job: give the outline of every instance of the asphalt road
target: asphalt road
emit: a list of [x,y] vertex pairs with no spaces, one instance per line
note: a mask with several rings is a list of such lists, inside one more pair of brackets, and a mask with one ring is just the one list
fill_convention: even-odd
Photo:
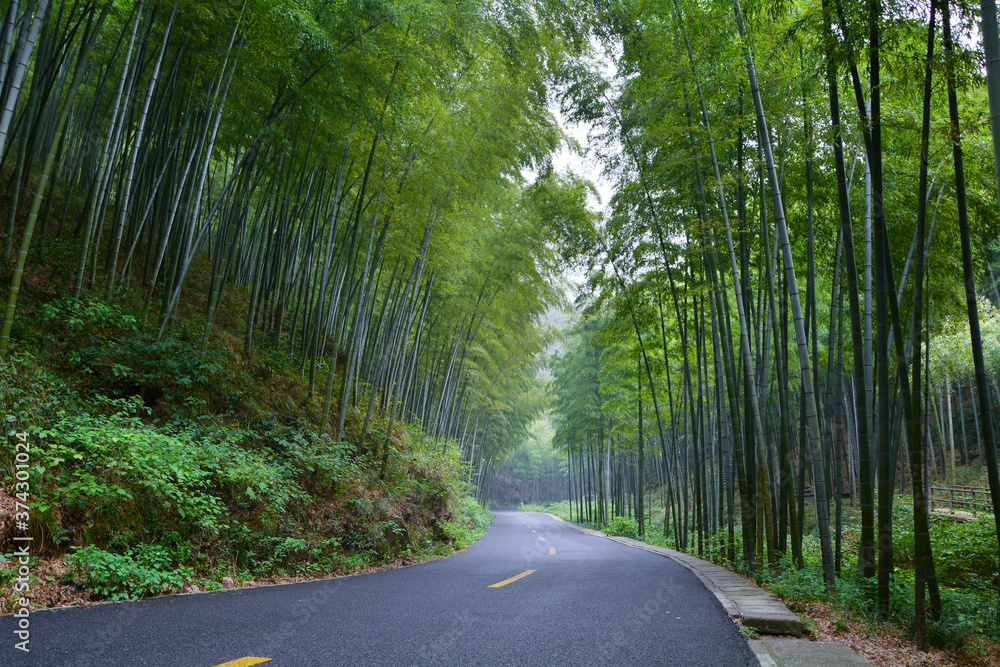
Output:
[[488,535],[464,552],[446,559],[386,572],[304,583],[178,596],[54,611],[31,612],[29,654],[15,649],[17,618],[0,616],[0,665],[41,665],[217,667],[344,665],[600,665],[756,666],[747,644],[715,599],[689,571],[667,558],[579,532],[542,514],[500,511]]

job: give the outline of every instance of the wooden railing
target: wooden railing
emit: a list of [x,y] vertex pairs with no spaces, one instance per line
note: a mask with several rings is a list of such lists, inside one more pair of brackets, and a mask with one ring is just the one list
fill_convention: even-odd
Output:
[[962,486],[937,487],[931,486],[929,499],[930,509],[937,507],[956,509],[961,509],[969,511],[992,511],[992,507],[989,488]]

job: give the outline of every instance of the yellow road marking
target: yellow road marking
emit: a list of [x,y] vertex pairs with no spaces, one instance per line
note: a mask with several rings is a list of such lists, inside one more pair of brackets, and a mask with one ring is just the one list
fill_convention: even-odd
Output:
[[545,541],[545,538],[541,536],[540,536],[537,538],[541,541]]
[[272,660],[270,658],[252,657],[244,657],[232,661],[226,662],[216,666],[217,667],[249,667]]
[[498,588],[514,582],[535,572],[537,570],[528,570],[511,578],[510,578],[489,586],[488,587],[494,588]]
[[533,533],[537,533],[537,532],[536,530],[532,530]]
[[549,555],[554,555],[556,554],[556,550],[555,547],[550,547],[549,550]]

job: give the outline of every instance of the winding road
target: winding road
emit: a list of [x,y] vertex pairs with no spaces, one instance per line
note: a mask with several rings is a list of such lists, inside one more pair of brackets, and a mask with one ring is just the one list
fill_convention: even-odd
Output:
[[467,550],[450,558],[390,571],[311,582],[168,597],[63,610],[30,613],[30,654],[15,649],[17,621],[13,616],[0,617],[0,665],[40,665],[213,667],[367,665],[598,665],[756,666],[747,644],[717,601],[688,570],[666,557],[582,533],[543,514],[500,510],[488,534]]

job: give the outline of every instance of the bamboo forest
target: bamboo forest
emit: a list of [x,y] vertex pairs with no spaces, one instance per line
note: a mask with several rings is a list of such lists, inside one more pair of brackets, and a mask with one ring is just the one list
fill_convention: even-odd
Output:
[[[32,438],[32,527],[36,556],[60,563],[58,600],[143,598],[225,572],[255,578],[354,572],[467,547],[489,523],[488,505],[541,507],[574,522],[708,558],[786,596],[832,604],[845,615],[901,625],[917,646],[995,652],[1000,641],[1000,466],[1000,32],[993,0],[446,0],[3,0],[0,30],[0,252],[5,304],[0,333],[0,409],[7,439],[0,463],[5,498],[15,495],[17,433]],[[151,573],[142,583],[96,572],[112,561]],[[8,552],[15,528],[0,528],[0,552]]]

